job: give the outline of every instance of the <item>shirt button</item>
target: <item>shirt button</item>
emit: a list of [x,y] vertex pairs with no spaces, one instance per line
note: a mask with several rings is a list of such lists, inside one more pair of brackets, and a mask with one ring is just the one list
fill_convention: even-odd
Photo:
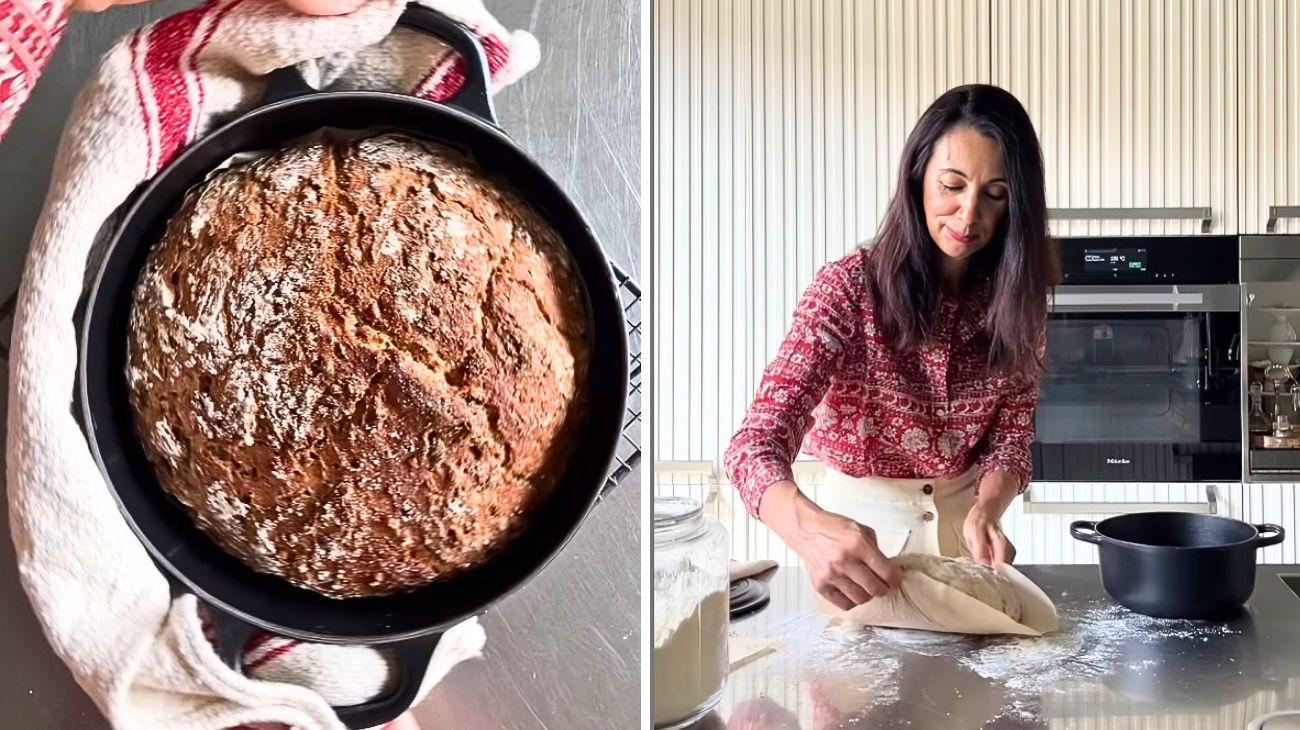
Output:
[[935,518],[935,514],[931,511],[926,511],[922,516],[923,521],[928,522],[932,522]]
[[936,411],[936,415],[939,417],[946,417],[947,413],[946,409],[942,408],[938,408]]
[[934,489],[932,484],[925,484],[922,488],[922,492],[927,495],[933,494]]

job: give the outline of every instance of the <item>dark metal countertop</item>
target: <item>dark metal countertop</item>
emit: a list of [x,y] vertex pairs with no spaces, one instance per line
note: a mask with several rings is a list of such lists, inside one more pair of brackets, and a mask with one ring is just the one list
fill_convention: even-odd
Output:
[[[484,659],[459,666],[415,712],[426,729],[635,728],[640,718],[640,480],[635,472],[592,512],[570,547],[533,582],[482,618],[489,639]],[[544,55],[540,66],[496,100],[501,125],[575,196],[615,262],[639,279],[640,81],[640,8],[635,0],[485,1],[507,28],[526,28],[539,38]],[[0,299],[16,287],[27,247],[44,195],[59,135],[76,92],[112,41],[135,27],[194,3],[165,1],[76,17],[27,106],[0,146],[0,170],[23,170],[23,175],[0,175]],[[0,643],[0,728],[91,730],[108,726],[47,645],[18,583],[5,501],[0,499],[0,614],[5,637]],[[0,413],[6,412],[7,378],[0,377]]]
[[1060,632],[1040,639],[997,637],[980,638],[845,627],[819,612],[805,571],[785,568],[773,578],[771,605],[733,624],[733,634],[773,642],[775,650],[735,669],[718,709],[698,725],[706,729],[828,730],[838,728],[974,729],[1081,728],[1092,730],[1131,728],[1243,730],[1252,719],[1277,709],[1300,709],[1300,600],[1287,589],[1278,575],[1300,574],[1300,566],[1261,566],[1249,609],[1233,621],[1218,623],[1156,620],[1128,612],[1105,596],[1096,566],[1020,566],[1055,602],[1063,623]]

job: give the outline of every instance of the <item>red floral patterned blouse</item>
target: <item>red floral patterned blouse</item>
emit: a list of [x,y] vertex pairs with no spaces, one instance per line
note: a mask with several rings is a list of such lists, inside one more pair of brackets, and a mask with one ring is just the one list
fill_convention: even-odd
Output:
[[52,53],[66,25],[67,14],[63,3],[49,0],[0,0],[0,138],[2,138],[30,93],[33,84]]
[[995,470],[1011,474],[1022,492],[1032,473],[1031,453],[1038,380],[994,375],[987,366],[988,343],[982,329],[987,290],[960,299],[944,298],[931,341],[911,356],[893,353],[876,327],[865,276],[867,252],[860,250],[821,268],[795,308],[791,328],[763,376],[750,409],[725,452],[723,464],[750,512],[756,516],[764,490],[771,484],[792,478],[791,463],[801,450],[852,477],[911,478],[952,478],[978,464],[980,476]]

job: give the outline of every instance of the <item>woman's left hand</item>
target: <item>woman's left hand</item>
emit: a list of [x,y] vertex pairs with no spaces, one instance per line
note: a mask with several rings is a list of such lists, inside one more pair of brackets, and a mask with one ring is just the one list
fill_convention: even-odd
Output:
[[977,505],[968,512],[963,525],[963,537],[972,558],[981,563],[993,566],[1014,561],[1015,550],[1001,529],[999,517],[992,514],[984,508]]

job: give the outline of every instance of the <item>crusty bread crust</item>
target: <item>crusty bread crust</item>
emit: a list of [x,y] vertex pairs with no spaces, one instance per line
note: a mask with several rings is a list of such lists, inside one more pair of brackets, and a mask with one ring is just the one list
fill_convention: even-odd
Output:
[[578,272],[557,234],[536,211],[457,152],[394,134],[357,141],[325,141],[294,148],[218,174],[188,196],[150,256],[134,293],[126,366],[137,428],[161,482],[218,544],[254,568],[332,597],[380,595],[409,590],[482,564],[498,552],[553,490],[571,453],[584,404],[589,354],[586,299]]

